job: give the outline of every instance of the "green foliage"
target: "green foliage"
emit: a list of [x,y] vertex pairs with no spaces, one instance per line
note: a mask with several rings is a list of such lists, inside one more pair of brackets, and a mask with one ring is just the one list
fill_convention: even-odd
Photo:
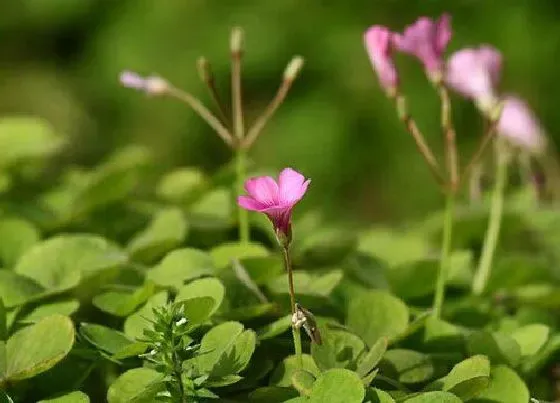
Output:
[[63,144],[63,138],[55,134],[52,126],[44,120],[32,117],[3,117],[0,121],[0,163],[0,167],[4,168],[23,161],[27,161],[47,156],[55,152]]
[[[512,189],[524,175],[511,174],[501,232],[489,282],[483,295],[471,296],[471,283],[489,215],[486,194],[480,203],[458,197],[448,285],[442,315],[436,318],[430,310],[440,263],[441,212],[422,218],[440,197],[426,186],[427,174],[406,135],[401,133],[389,103],[378,90],[359,37],[366,24],[383,23],[397,29],[418,9],[428,16],[440,13],[440,4],[375,4],[379,16],[398,15],[399,21],[373,21],[356,7],[340,4],[328,10],[311,4],[305,13],[290,4],[214,5],[174,2],[157,6],[126,1],[109,13],[102,3],[94,13],[84,13],[65,0],[50,2],[27,0],[23,6],[7,5],[0,18],[0,32],[49,39],[20,46],[16,35],[8,53],[26,61],[25,67],[13,62],[18,80],[11,79],[12,63],[3,67],[11,110],[32,110],[50,120],[28,117],[3,117],[0,125],[0,402],[207,402],[212,400],[229,402],[526,403],[533,397],[552,402],[557,381],[552,378],[560,350],[560,261],[557,205],[536,199],[533,188]],[[260,16],[235,22],[246,26],[247,42],[244,63],[249,127],[266,94],[276,85],[283,66],[295,41],[307,58],[307,73],[319,79],[298,85],[251,153],[248,176],[260,172],[260,167],[294,164],[314,179],[307,197],[294,211],[292,251],[296,300],[315,314],[323,343],[312,342],[302,330],[303,354],[300,361],[293,351],[287,277],[270,222],[264,215],[250,213],[250,243],[238,241],[232,165],[188,111],[119,90],[115,72],[128,65],[146,72],[157,71],[196,96],[194,60],[205,49],[214,61],[217,87],[229,80],[229,55],[217,56],[227,43],[213,38],[232,22],[223,16],[235,14]],[[502,47],[512,77],[529,99],[535,88],[553,88],[556,82],[522,70],[527,51],[554,54],[552,38],[557,25],[547,5],[522,4],[514,7],[481,3],[473,7],[446,3],[444,7],[469,14],[469,25],[459,13],[453,35],[476,44],[479,37]],[[427,112],[433,98],[418,94],[420,71],[402,81],[428,142],[438,149],[437,122]],[[476,131],[470,111],[453,100],[456,126]],[[554,103],[543,98],[540,108],[546,118],[555,120]],[[57,51],[57,63],[35,63],[53,48]],[[81,46],[69,48],[60,33],[71,32]],[[312,28],[320,21],[331,27],[319,39]],[[555,181],[544,158],[540,161],[548,183]],[[458,135],[458,149],[467,151],[469,136]],[[277,35],[286,29],[276,21],[290,21],[290,35]],[[370,224],[363,217],[382,217],[387,222]],[[406,217],[397,228],[389,223],[396,216]],[[371,140],[359,134],[365,130],[377,133]],[[197,39],[185,49],[184,37]],[[186,15],[198,20],[196,25],[184,20]],[[87,34],[90,26],[98,27],[94,36]],[[72,80],[64,75],[72,67]]]
[[156,395],[163,387],[163,376],[155,370],[147,368],[134,368],[124,373],[109,387],[106,400],[110,403],[127,403],[131,402],[140,403],[145,403],[152,402]]
[[67,394],[57,397],[52,398],[50,399],[42,400],[38,403],[89,403],[90,401],[88,396],[82,392],[77,391],[75,392],[71,392]]
[[51,368],[69,353],[74,343],[74,328],[71,320],[67,317],[60,315],[53,315],[43,319],[35,324],[20,330],[11,336],[5,345],[0,344],[0,348],[5,348],[5,353],[0,354],[5,356],[5,363],[0,376],[0,384],[30,378]]
[[490,380],[490,363],[486,356],[474,356],[457,364],[453,368],[443,380],[443,390],[451,392],[460,397],[465,401],[469,400],[478,395],[487,388]]
[[49,239],[37,244],[26,252],[19,260],[14,269],[15,273],[33,279],[47,291],[56,292],[64,291],[78,286],[82,280],[89,280],[95,275],[107,270],[115,268],[125,263],[127,258],[117,247],[101,237],[90,235],[63,235]]
[[349,327],[362,337],[367,344],[371,346],[381,337],[387,337],[391,340],[401,336],[407,329],[409,322],[409,313],[407,307],[402,301],[386,292],[382,291],[371,291],[368,293],[360,296],[350,301],[347,322]]

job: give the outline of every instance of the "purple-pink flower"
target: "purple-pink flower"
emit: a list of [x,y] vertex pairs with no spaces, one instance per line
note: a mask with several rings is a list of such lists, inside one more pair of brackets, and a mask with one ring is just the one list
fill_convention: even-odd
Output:
[[397,33],[393,34],[393,41],[397,50],[414,56],[420,60],[427,72],[431,75],[435,75],[441,73],[443,65],[443,55],[452,35],[451,26],[451,19],[448,14],[444,14],[436,21],[426,17],[421,17],[413,24],[407,27],[401,35]]
[[501,53],[493,47],[487,45],[483,45],[478,48],[468,48],[455,52],[449,59],[447,63],[445,80],[449,86],[466,97],[474,100],[482,110],[488,111],[495,106],[497,101],[496,90],[501,77],[502,59]]
[[392,58],[391,38],[392,34],[388,28],[376,25],[369,28],[364,35],[364,40],[366,49],[373,67],[377,74],[381,85],[385,90],[390,91],[394,90],[398,84],[398,74]]
[[499,119],[497,128],[498,134],[509,140],[513,144],[532,152],[537,152],[542,150],[545,145],[545,137],[541,126],[537,119],[529,107],[524,101],[517,97],[509,95],[503,101],[503,108]]
[[245,186],[248,196],[238,196],[238,204],[242,207],[248,210],[264,213],[270,219],[279,238],[289,242],[291,237],[291,216],[293,207],[301,200],[305,193],[310,182],[309,178],[306,180],[304,176],[291,168],[285,168],[280,174],[277,183],[271,176],[266,176],[250,178],[245,182]]

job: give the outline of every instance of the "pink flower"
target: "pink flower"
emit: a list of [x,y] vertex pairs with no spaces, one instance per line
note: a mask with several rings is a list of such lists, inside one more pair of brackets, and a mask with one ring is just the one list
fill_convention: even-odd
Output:
[[512,143],[529,151],[536,152],[541,151],[545,145],[545,138],[540,124],[527,104],[516,96],[507,96],[503,102],[503,108],[499,119],[497,128],[498,134],[506,138]]
[[443,55],[452,35],[450,23],[451,18],[448,14],[444,14],[436,21],[426,17],[419,18],[416,22],[405,29],[403,34],[393,34],[393,41],[397,50],[417,57],[422,63],[427,72],[431,74],[436,74],[441,72],[443,63]]
[[392,51],[391,46],[391,33],[388,28],[381,26],[372,26],[365,32],[364,39],[366,49],[373,67],[377,74],[381,85],[385,90],[390,91],[395,89],[398,84],[398,74],[391,56]]
[[238,204],[242,207],[248,210],[265,213],[271,221],[280,240],[286,240],[288,243],[291,239],[291,215],[294,205],[298,203],[304,195],[311,180],[305,180],[304,176],[290,168],[285,168],[279,175],[278,183],[270,176],[257,177],[248,179],[245,183],[245,189],[250,196],[238,196]]
[[446,74],[445,80],[449,86],[466,97],[475,100],[481,109],[487,111],[495,106],[497,99],[495,92],[500,80],[502,63],[502,57],[499,51],[490,46],[484,45],[477,48],[468,48],[455,52],[449,59],[447,63]]

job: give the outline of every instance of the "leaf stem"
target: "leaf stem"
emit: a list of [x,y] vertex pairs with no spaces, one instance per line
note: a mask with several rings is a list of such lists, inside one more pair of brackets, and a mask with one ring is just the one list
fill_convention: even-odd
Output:
[[[293,277],[293,271],[291,261],[290,253],[288,244],[282,246],[285,267],[288,276],[288,280],[290,300],[292,315],[296,314],[296,303],[294,286]],[[295,354],[300,368],[303,368],[302,352],[300,332],[300,329],[293,325],[292,326],[292,333],[293,337]]]
[[446,198],[444,219],[443,236],[440,262],[440,266],[436,283],[436,287],[433,304],[433,315],[437,318],[441,317],[441,313],[445,294],[445,288],[450,264],[452,232],[453,227],[455,192],[447,190]]
[[509,152],[504,147],[499,140],[496,144],[496,174],[490,209],[490,214],[489,221],[477,270],[474,277],[472,290],[475,295],[480,295],[483,293],[490,275],[493,259],[498,242],[501,223],[503,213],[504,197],[508,174]]

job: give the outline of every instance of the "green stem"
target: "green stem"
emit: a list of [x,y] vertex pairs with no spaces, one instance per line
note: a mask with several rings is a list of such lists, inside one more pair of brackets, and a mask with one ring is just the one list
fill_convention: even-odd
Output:
[[[236,191],[237,195],[242,195],[244,192],[244,182],[246,178],[246,166],[247,164],[246,151],[240,147],[235,150],[236,168]],[[241,243],[247,244],[250,239],[249,220],[248,211],[238,205],[239,237]]]
[[[288,245],[283,245],[282,247],[283,251],[284,263],[288,278],[290,301],[292,315],[296,314],[296,305],[295,292],[293,278],[293,272],[291,262],[290,254]],[[293,337],[295,354],[300,368],[303,368],[302,350],[300,333],[300,329],[292,325],[292,333]]]
[[303,361],[300,331],[300,329],[294,326],[292,326],[292,333],[293,337],[295,354],[297,359],[298,365],[300,369],[303,369]]
[[172,347],[172,355],[173,375],[178,383],[180,396],[180,403],[187,403],[187,397],[185,393],[184,386],[182,380],[182,364],[176,349],[176,345],[175,332],[173,328],[172,331],[171,339]]
[[450,264],[451,252],[451,246],[453,222],[454,210],[454,201],[455,195],[453,191],[448,191],[446,197],[442,246],[441,252],[440,267],[437,279],[433,307],[433,317],[440,318],[445,294],[445,288]]
[[473,282],[473,293],[480,296],[483,293],[490,275],[492,263],[499,236],[502,214],[503,214],[504,196],[508,173],[507,170],[509,161],[506,150],[501,149],[498,143],[496,159],[497,160],[496,169],[496,175],[490,210],[489,222],[483,245],[482,251],[478,267]]

